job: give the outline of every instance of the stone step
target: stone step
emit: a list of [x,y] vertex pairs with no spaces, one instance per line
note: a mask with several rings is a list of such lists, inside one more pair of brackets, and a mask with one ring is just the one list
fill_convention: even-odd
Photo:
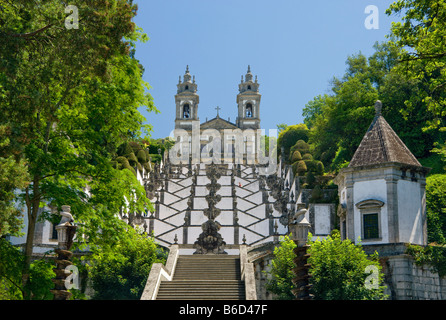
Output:
[[165,287],[177,287],[175,286],[182,287],[200,287],[213,286],[217,285],[223,287],[231,287],[244,286],[244,282],[240,280],[222,280],[218,281],[212,280],[174,280],[170,281],[163,281],[162,284]]
[[175,280],[185,280],[189,279],[194,280],[202,280],[200,279],[207,280],[239,280],[240,278],[240,276],[225,276],[221,275],[213,276],[209,276],[191,275],[179,275],[174,277]]
[[178,299],[187,300],[217,300],[221,299],[228,300],[238,300],[245,299],[245,286],[243,281],[241,281],[240,264],[240,260],[238,255],[193,255],[189,256],[179,256],[172,281],[162,281],[157,296],[157,300],[174,300]]
[[156,300],[245,300],[245,298],[244,297],[236,296],[214,296],[206,295],[200,296],[202,295],[192,296],[173,295],[169,295],[167,296],[161,296]]
[[220,287],[216,288],[209,287],[197,288],[193,287],[189,288],[184,288],[176,287],[168,288],[162,287],[158,290],[158,294],[164,293],[163,294],[179,293],[194,294],[198,292],[205,293],[214,294],[212,293],[219,294],[219,293],[224,294],[228,293],[235,294],[239,294],[243,293],[244,289],[243,287],[225,288]]
[[238,281],[235,281],[231,284],[222,284],[219,282],[209,282],[203,281],[202,285],[196,284],[193,285],[179,284],[177,280],[172,284],[166,285],[166,283],[162,283],[157,295],[157,300],[163,300],[182,299],[186,300],[193,299],[207,300],[230,299],[235,299],[239,300],[245,298],[244,284]]

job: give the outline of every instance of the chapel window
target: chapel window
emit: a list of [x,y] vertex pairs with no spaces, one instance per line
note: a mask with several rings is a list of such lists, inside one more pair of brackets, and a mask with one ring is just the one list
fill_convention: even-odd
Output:
[[379,238],[379,230],[378,217],[378,213],[370,213],[368,214],[364,214],[363,217],[363,232],[364,240],[371,239],[375,239]]
[[364,241],[373,241],[380,240],[382,235],[380,222],[381,218],[381,209],[384,204],[381,200],[373,199],[367,199],[354,204],[359,209],[361,218],[360,219],[362,224],[361,237]]

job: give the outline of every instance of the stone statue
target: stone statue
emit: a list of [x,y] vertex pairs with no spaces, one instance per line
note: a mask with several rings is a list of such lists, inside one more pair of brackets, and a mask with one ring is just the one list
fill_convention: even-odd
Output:
[[304,217],[305,219],[305,214],[307,213],[307,209],[303,208],[302,208],[296,212],[293,217],[293,223],[297,223],[301,222]]
[[67,223],[67,222],[71,224],[74,220],[73,217],[70,212],[71,212],[71,207],[67,205],[63,205],[62,207],[62,211],[59,213],[62,217],[61,220],[59,224],[63,224]]

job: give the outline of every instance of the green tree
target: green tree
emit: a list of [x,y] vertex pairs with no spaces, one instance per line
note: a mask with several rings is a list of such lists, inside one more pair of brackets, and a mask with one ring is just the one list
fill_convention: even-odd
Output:
[[[393,43],[402,49],[398,58],[397,71],[400,75],[404,74],[411,81],[420,81],[419,92],[416,98],[408,97],[405,102],[405,106],[411,111],[417,108],[416,103],[421,100],[433,117],[426,120],[424,124],[426,129],[434,129],[442,132],[446,132],[446,93],[445,89],[446,83],[446,44],[444,40],[446,35],[446,0],[400,0],[393,3],[386,12],[388,15],[397,14],[403,14],[402,21],[392,24],[391,34],[394,38]],[[437,152],[446,155],[446,147],[444,141],[437,141]]]
[[28,184],[29,178],[25,162],[23,159],[17,161],[14,155],[8,155],[7,153],[1,152],[9,146],[9,140],[6,136],[6,125],[0,125],[0,213],[0,237],[8,234],[13,235],[18,235],[22,225],[22,212],[18,202],[16,201],[17,195],[16,190],[25,188]]
[[53,296],[50,290],[54,288],[54,283],[50,280],[56,277],[52,269],[55,267],[53,263],[44,259],[34,260],[30,266],[30,278],[25,287],[22,286],[22,276],[21,272],[24,259],[24,256],[20,249],[11,245],[5,238],[0,238],[0,300],[20,300],[26,295],[35,300],[51,300]]
[[290,154],[290,150],[293,145],[299,140],[304,140],[302,141],[307,142],[309,138],[308,133],[309,135],[309,130],[305,124],[298,124],[289,126],[288,126],[280,132],[278,138],[277,143],[279,151],[283,148],[285,153],[286,154],[282,155],[286,161],[288,161]]
[[304,123],[310,130],[313,126],[317,116],[322,113],[322,108],[325,103],[325,99],[327,98],[327,95],[321,96],[323,95],[318,95],[312,100],[307,103],[303,109],[302,115],[304,118]]
[[437,174],[427,177],[426,182],[426,203],[427,221],[428,241],[442,244],[446,243],[446,174]]
[[[66,30],[65,25],[65,0],[37,1],[18,0],[2,2],[0,40],[0,89],[2,116],[0,126],[6,126],[6,136],[9,140],[8,148],[1,150],[4,154],[14,154],[18,161],[25,161],[29,175],[28,185],[22,193],[28,224],[22,272],[22,287],[28,287],[35,226],[42,203],[52,204],[57,207],[66,204],[71,205],[73,214],[80,227],[78,232],[85,235],[77,240],[88,239],[91,246],[126,237],[116,215],[129,199],[129,211],[143,211],[151,208],[143,188],[128,170],[115,170],[111,163],[118,146],[127,140],[139,137],[146,128],[143,124],[144,119],[137,109],[146,105],[149,112],[155,110],[151,97],[145,92],[149,87],[142,79],[142,68],[134,56],[134,42],[147,40],[147,36],[139,30],[132,20],[138,10],[131,0],[97,1],[94,6],[87,0],[76,1],[79,17],[79,29]],[[24,298],[31,298],[26,292]]]
[[275,247],[274,252],[274,257],[272,261],[271,269],[269,273],[267,273],[270,277],[266,285],[267,290],[276,295],[276,299],[281,300],[293,300],[295,297],[292,292],[294,285],[292,281],[294,274],[292,270],[295,266],[293,260],[295,255],[293,250],[296,246],[295,242],[290,239],[288,235],[283,237],[281,237],[279,246]]
[[127,231],[130,237],[119,242],[112,246],[104,246],[94,252],[92,256],[87,257],[90,261],[89,274],[92,281],[95,292],[93,299],[105,300],[132,299],[140,299],[153,263],[164,263],[167,255],[156,244],[153,239],[142,234],[138,234],[135,230],[129,227]]
[[[379,262],[376,254],[370,257],[365,254],[361,245],[356,245],[349,240],[341,240],[339,232],[335,231],[324,240],[309,241],[310,247],[308,251],[310,255],[308,262],[311,266],[309,272],[311,275],[310,281],[315,299],[322,300],[376,300],[385,299],[384,288],[381,284],[383,280],[383,276]],[[309,240],[313,236],[309,234]]]
[[311,123],[310,136],[309,142],[313,149],[313,157],[322,161],[326,169],[336,171],[347,165],[370,124],[374,115],[373,106],[374,100],[379,98],[383,103],[382,113],[391,126],[416,157],[423,159],[428,163],[439,160],[432,158],[431,150],[445,140],[445,133],[427,126],[437,117],[423,101],[422,94],[425,85],[421,79],[411,78],[398,64],[401,50],[391,36],[390,41],[374,45],[375,52],[367,58],[360,53],[348,57],[346,62],[347,66],[344,76],[340,79],[334,78],[332,82],[332,95],[318,96],[308,103],[303,113],[305,123]]
[[276,125],[276,126],[278,130],[279,134],[288,127],[288,125],[284,123]]

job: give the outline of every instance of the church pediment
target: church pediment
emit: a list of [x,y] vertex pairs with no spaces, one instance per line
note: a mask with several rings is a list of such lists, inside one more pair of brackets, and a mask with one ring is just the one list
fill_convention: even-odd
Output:
[[202,130],[207,129],[214,129],[218,130],[231,129],[237,129],[238,127],[234,124],[228,121],[218,117],[215,118],[201,124],[200,127]]

